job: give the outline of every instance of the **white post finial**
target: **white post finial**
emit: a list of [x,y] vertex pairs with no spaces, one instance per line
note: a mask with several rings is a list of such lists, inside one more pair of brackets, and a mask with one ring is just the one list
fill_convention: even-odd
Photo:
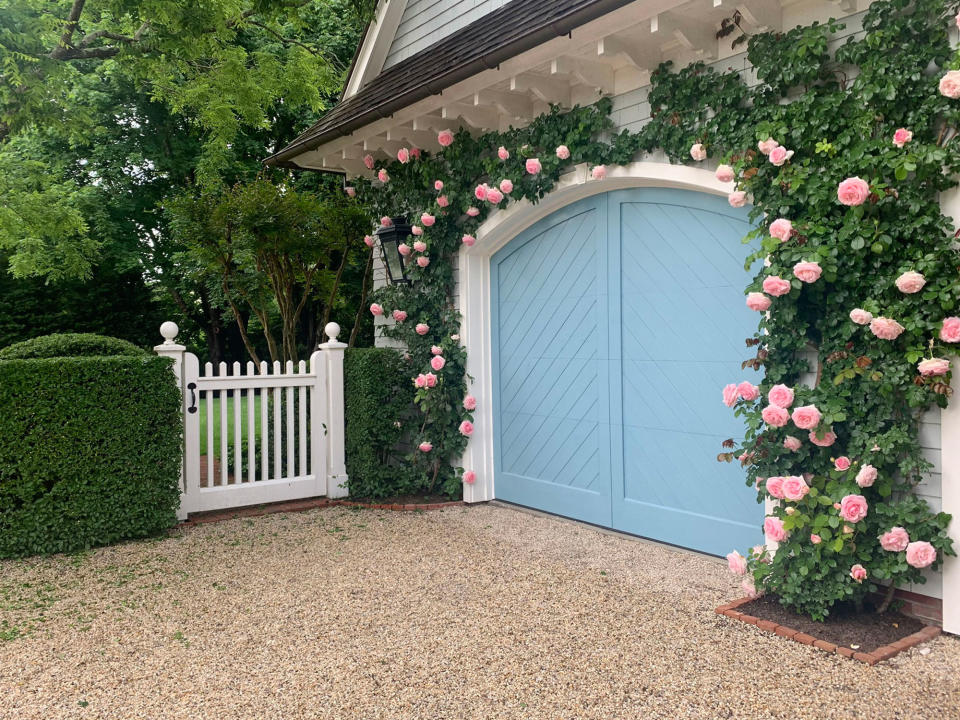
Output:
[[325,334],[328,336],[330,342],[336,342],[338,336],[341,330],[340,325],[334,322],[329,322],[324,329]]
[[180,331],[177,324],[171,321],[165,321],[160,327],[160,333],[165,339],[164,345],[170,345],[175,344],[175,339]]

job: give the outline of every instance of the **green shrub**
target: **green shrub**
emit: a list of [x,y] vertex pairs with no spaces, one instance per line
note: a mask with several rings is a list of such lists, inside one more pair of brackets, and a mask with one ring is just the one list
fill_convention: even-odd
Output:
[[143,354],[137,357],[60,358],[0,361],[0,558],[42,553],[66,552],[158,533],[176,523],[181,455],[180,397],[169,359]]
[[146,356],[148,352],[127,341],[89,333],[62,333],[42,336],[10,345],[0,350],[0,360],[75,357],[104,356]]
[[346,350],[344,369],[345,397],[345,451],[350,496],[376,498],[425,491],[402,458],[401,447],[413,406],[410,366],[396,350],[388,348],[358,348]]

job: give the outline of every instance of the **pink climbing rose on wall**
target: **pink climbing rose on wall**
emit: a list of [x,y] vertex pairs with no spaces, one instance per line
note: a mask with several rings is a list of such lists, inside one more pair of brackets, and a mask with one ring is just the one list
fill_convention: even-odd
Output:
[[762,420],[773,427],[781,427],[785,426],[790,416],[787,410],[781,407],[774,405],[769,405],[761,411]]
[[839,201],[843,204],[849,206],[857,206],[863,204],[869,196],[870,192],[868,183],[859,177],[851,177],[842,181],[838,186],[837,195]]
[[788,534],[784,528],[783,521],[776,517],[770,516],[766,516],[764,523],[764,532],[768,539],[774,542],[781,542],[787,539]]
[[955,343],[960,342],[960,317],[946,317],[943,321],[939,334],[940,339],[946,342]]
[[539,174],[542,170],[542,166],[538,158],[530,158],[526,160],[525,167],[527,173],[533,175]]
[[821,266],[816,261],[797,262],[793,268],[794,275],[803,282],[808,283],[812,283],[816,281],[820,278],[822,271]]
[[922,274],[915,271],[907,271],[900,275],[895,281],[896,287],[902,292],[906,294],[913,294],[920,291],[924,286],[926,282],[925,278]]
[[477,403],[475,397],[471,395],[467,395],[463,401],[463,407],[466,409],[471,411],[476,409]]
[[791,283],[778,276],[767,276],[764,280],[762,286],[763,291],[768,294],[775,297],[780,297],[788,294],[791,290]]
[[728,202],[730,206],[737,208],[743,207],[746,203],[746,192],[742,191],[733,191],[728,196]]
[[876,337],[886,340],[895,340],[904,331],[904,327],[894,320],[884,317],[875,317],[870,323],[870,330]]
[[439,132],[437,139],[439,144],[443,147],[448,147],[453,144],[454,139],[454,135],[452,131],[448,129],[446,129]]
[[852,566],[850,571],[850,575],[856,582],[860,583],[867,578],[867,570],[859,563]]
[[879,536],[881,545],[884,550],[892,552],[900,552],[906,550],[910,541],[907,531],[903,528],[897,526]]
[[794,423],[799,429],[812,429],[817,427],[821,420],[821,413],[815,405],[806,405],[794,409],[791,416]]
[[908,564],[916,568],[924,568],[930,566],[936,559],[937,553],[934,547],[928,541],[915,541],[909,543],[906,548],[906,559]]
[[793,231],[792,224],[790,220],[783,218],[779,218],[774,220],[769,229],[769,232],[771,236],[778,239],[782,242],[788,241]]
[[895,131],[893,139],[893,144],[899,148],[903,148],[905,144],[911,141],[913,137],[913,132],[905,128],[900,128]]
[[950,368],[950,361],[940,358],[932,358],[923,360],[918,363],[918,371],[920,375],[925,377],[940,376],[946,375]]
[[725,183],[728,182],[732,182],[735,176],[733,168],[729,165],[725,164],[720,164],[717,168],[715,175],[718,181]]
[[867,325],[872,321],[873,317],[872,313],[860,308],[856,308],[850,311],[849,316],[852,322],[861,325]]
[[839,513],[841,518],[850,523],[856,523],[866,517],[868,510],[868,504],[864,496],[856,494],[851,494],[843,497],[840,502],[840,508]]
[[769,309],[771,305],[771,301],[770,298],[763,294],[758,292],[749,292],[746,298],[746,304],[750,309],[763,312]]
[[771,404],[783,408],[789,408],[794,401],[795,396],[793,390],[784,384],[776,384],[768,392],[768,399]]

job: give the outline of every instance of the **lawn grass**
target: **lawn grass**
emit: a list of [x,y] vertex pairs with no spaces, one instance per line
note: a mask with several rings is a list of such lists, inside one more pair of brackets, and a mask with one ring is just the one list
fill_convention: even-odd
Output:
[[[220,413],[222,398],[213,398],[214,407],[212,412],[213,432],[213,453],[216,458],[220,459],[221,449],[221,430]],[[199,402],[198,412],[199,416],[199,429],[200,455],[207,455],[207,397],[202,397]],[[225,400],[227,409],[227,432],[228,452],[232,458],[234,438],[234,403],[237,398],[227,396]],[[248,435],[247,419],[248,405],[248,400],[245,396],[239,398],[241,405],[241,441],[246,440]],[[260,438],[261,426],[261,397],[258,393],[254,399],[255,403],[254,414],[256,436]]]

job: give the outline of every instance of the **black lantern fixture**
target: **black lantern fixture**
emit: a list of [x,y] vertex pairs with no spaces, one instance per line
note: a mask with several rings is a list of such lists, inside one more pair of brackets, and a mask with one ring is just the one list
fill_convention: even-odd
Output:
[[391,284],[406,284],[410,282],[405,273],[405,257],[400,251],[400,247],[412,233],[412,228],[405,217],[390,218],[392,224],[379,227],[375,233],[379,238],[382,256],[388,279]]

